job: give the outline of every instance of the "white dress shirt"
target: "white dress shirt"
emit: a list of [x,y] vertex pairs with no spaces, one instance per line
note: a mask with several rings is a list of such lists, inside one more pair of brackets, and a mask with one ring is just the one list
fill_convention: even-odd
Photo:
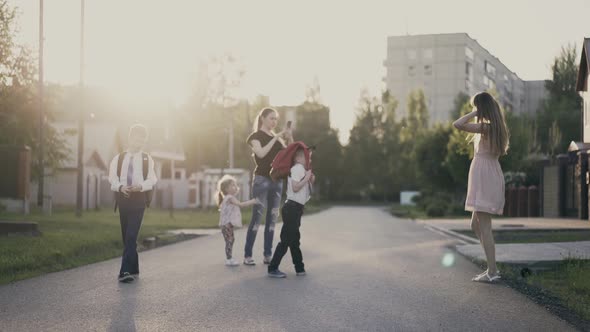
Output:
[[141,185],[141,192],[150,191],[157,182],[157,178],[154,169],[154,162],[152,158],[149,154],[147,155],[148,161],[148,172],[147,177],[144,181],[143,174],[143,152],[141,151],[134,153],[126,152],[122,164],[120,177],[117,177],[117,167],[119,155],[115,156],[110,165],[109,172],[109,183],[110,181],[112,191],[118,192],[120,187],[127,185],[127,175],[129,162],[133,156],[133,168],[132,185]]
[[294,192],[292,182],[295,181],[300,182],[305,177],[306,171],[302,164],[297,163],[291,168],[290,175],[288,178],[287,195],[287,199],[294,201],[300,204],[305,205],[310,198],[311,193],[310,190],[310,183],[305,184],[298,192]]

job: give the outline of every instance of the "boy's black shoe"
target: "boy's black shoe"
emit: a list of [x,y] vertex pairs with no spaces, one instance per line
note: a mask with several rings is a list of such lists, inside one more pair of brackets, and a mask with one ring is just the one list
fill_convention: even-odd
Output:
[[121,282],[126,283],[130,283],[134,281],[135,279],[130,273],[126,272],[121,275],[120,275],[118,279],[120,283]]
[[268,271],[268,277],[275,278],[286,278],[286,274],[277,269],[275,270]]

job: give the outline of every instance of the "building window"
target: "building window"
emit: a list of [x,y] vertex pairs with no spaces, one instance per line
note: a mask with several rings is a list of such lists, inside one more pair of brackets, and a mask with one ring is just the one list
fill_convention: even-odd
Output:
[[423,58],[426,59],[432,59],[433,57],[433,50],[429,48],[423,50]]
[[466,61],[465,69],[466,79],[470,81],[473,81],[473,66],[471,63],[467,62]]
[[182,179],[182,172],[180,171],[175,171],[175,175],[174,178],[177,179]]
[[465,47],[465,54],[467,58],[473,61],[474,59],[474,54],[472,50],[468,47]]
[[430,65],[425,65],[424,67],[424,71],[425,75],[432,75],[432,66]]
[[485,61],[484,64],[484,69],[487,74],[491,77],[495,77],[496,73],[496,68],[491,64],[487,61]]
[[494,89],[495,87],[496,86],[494,81],[486,75],[484,75],[483,80],[483,85],[489,89]]
[[415,60],[416,58],[416,50],[410,50],[412,49],[408,50],[407,51],[407,57],[411,60]]
[[408,67],[408,75],[410,76],[414,76],[415,74],[415,67],[412,65]]

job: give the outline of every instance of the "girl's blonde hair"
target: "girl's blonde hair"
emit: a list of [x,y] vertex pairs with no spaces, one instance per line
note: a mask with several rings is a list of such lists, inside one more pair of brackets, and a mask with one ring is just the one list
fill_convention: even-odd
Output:
[[487,137],[490,145],[491,150],[499,155],[504,155],[507,153],[509,146],[509,134],[504,115],[498,103],[493,96],[486,92],[480,92],[472,97],[471,101],[471,105],[477,109],[477,122],[482,124],[486,123],[488,130],[482,132],[482,137]]
[[217,185],[217,189],[216,202],[219,208],[221,204],[226,194],[227,196],[227,191],[229,187],[232,183],[237,183],[237,181],[233,176],[229,175],[225,175],[218,181]]

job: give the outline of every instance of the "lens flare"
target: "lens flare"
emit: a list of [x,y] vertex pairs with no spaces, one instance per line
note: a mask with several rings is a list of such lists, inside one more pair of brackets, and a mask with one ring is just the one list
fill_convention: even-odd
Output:
[[449,267],[453,266],[455,261],[455,257],[453,253],[447,253],[443,256],[442,261],[442,265],[445,267]]

